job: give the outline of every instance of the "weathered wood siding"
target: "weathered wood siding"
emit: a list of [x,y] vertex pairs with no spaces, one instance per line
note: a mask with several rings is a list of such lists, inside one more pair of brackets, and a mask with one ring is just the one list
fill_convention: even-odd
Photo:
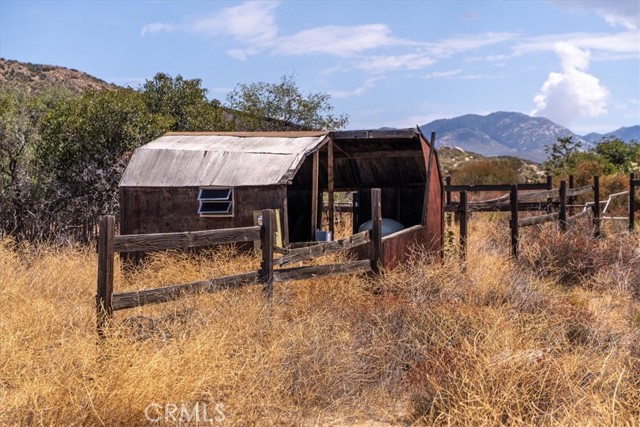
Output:
[[121,188],[121,234],[139,234],[190,231],[254,226],[253,211],[265,209],[280,209],[281,217],[281,224],[285,225],[286,191],[286,186],[271,186],[267,187],[238,187],[234,189],[234,217],[221,217],[201,216],[197,213],[199,204],[198,199],[199,187],[153,188],[147,187],[143,188],[127,187]]

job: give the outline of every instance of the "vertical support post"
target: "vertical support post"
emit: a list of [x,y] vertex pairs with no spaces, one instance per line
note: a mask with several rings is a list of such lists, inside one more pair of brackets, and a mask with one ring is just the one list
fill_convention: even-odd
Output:
[[327,154],[328,194],[328,210],[329,230],[333,236],[335,231],[334,216],[334,149],[333,140],[330,140],[327,144]]
[[594,237],[598,238],[601,234],[601,224],[600,211],[601,213],[600,204],[600,197],[599,176],[594,176],[593,180],[594,198],[593,211],[594,219],[593,217],[594,233]]
[[[574,206],[575,202],[575,196],[571,196],[568,198],[569,210],[569,216],[574,216],[575,214],[575,210]],[[571,189],[575,188],[574,176],[570,174],[569,179],[569,189]]]
[[360,195],[359,191],[355,191],[352,195],[352,231],[355,235],[358,231],[360,223]]
[[[547,176],[546,174],[546,189],[548,190],[552,190],[553,188],[553,179],[552,175],[548,174]],[[547,213],[548,214],[552,213],[553,207],[553,199],[551,198],[547,198],[546,214]]]
[[264,209],[262,213],[261,244],[262,254],[262,259],[261,268],[259,276],[259,280],[263,285],[263,294],[268,301],[271,301],[273,297],[273,267],[274,225],[274,211],[271,209]]
[[371,205],[372,227],[372,245],[371,268],[374,274],[380,273],[381,265],[383,258],[382,233],[382,222],[381,199],[381,189],[377,188],[373,188],[371,191]]
[[562,179],[559,191],[560,203],[560,210],[559,214],[560,228],[562,231],[566,231],[567,227],[567,196],[566,198],[567,190],[567,182]]
[[631,172],[630,177],[629,202],[629,223],[628,227],[630,232],[634,232],[635,222],[635,188],[636,184],[635,179],[635,174]]
[[[451,197],[451,192],[448,188],[446,191],[446,205],[448,206],[450,205],[452,200]],[[447,188],[448,187],[450,187],[452,183],[452,178],[449,174],[445,179]]]
[[466,261],[467,255],[467,244],[468,228],[467,224],[468,216],[468,205],[467,192],[461,190],[459,200],[459,210],[460,214],[459,216],[460,220],[459,224],[460,236],[459,235],[460,243],[460,256],[463,261]]
[[510,196],[511,218],[510,220],[511,238],[511,252],[513,257],[517,259],[519,254],[519,239],[518,216],[518,190],[517,185],[511,185]]
[[312,180],[311,203],[311,240],[315,240],[315,234],[318,227],[318,215],[319,181],[319,151],[315,151],[313,154],[312,163]]
[[98,250],[98,278],[97,283],[96,306],[97,331],[100,338],[104,338],[105,334],[105,327],[107,323],[113,316],[112,297],[113,291],[114,269],[114,248],[115,220],[114,216],[107,215],[101,217],[99,223]]

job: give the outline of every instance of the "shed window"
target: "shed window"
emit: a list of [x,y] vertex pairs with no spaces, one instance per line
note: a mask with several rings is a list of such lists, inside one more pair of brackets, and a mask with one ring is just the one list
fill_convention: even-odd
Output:
[[198,197],[199,205],[198,214],[205,216],[233,216],[233,188],[200,188]]

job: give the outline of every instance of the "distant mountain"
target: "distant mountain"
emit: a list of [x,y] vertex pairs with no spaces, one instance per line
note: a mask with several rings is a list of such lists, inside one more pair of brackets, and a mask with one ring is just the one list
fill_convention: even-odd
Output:
[[0,86],[22,87],[32,92],[38,93],[49,87],[56,86],[61,86],[66,87],[74,92],[80,92],[86,89],[113,89],[118,86],[106,82],[81,71],[58,66],[26,63],[17,61],[0,58]]
[[529,116],[521,113],[511,112],[496,112],[485,116],[470,114],[450,119],[435,120],[420,127],[425,134],[432,131],[436,132],[438,144],[450,147],[458,147],[464,150],[478,153],[487,156],[513,156],[537,162],[543,162],[547,157],[543,146],[555,143],[559,137],[573,136],[575,140],[585,141],[578,135],[566,128],[556,124],[546,118]]
[[633,140],[640,141],[640,125],[637,125],[629,127],[623,127],[614,131],[605,134],[593,133],[588,134],[581,137],[591,143],[595,143],[599,142],[602,138],[615,137],[620,139],[626,142],[629,142]]

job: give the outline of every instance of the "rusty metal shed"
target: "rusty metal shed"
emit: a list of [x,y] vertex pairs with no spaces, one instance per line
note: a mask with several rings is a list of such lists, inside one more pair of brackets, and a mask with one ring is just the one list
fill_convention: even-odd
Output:
[[[279,209],[283,243],[310,241],[322,223],[323,195],[333,213],[333,193],[339,191],[353,192],[354,232],[370,218],[370,188],[382,188],[382,216],[402,223],[404,230],[383,238],[386,257],[383,264],[390,265],[403,261],[407,246],[418,242],[434,252],[442,249],[443,227],[443,186],[436,152],[433,148],[433,135],[430,142],[416,129],[321,132],[271,132],[169,133],[137,149],[131,158],[120,184],[121,234],[155,233],[250,226],[255,222],[255,212],[264,209]],[[333,229],[333,215],[329,215],[328,229]]]

